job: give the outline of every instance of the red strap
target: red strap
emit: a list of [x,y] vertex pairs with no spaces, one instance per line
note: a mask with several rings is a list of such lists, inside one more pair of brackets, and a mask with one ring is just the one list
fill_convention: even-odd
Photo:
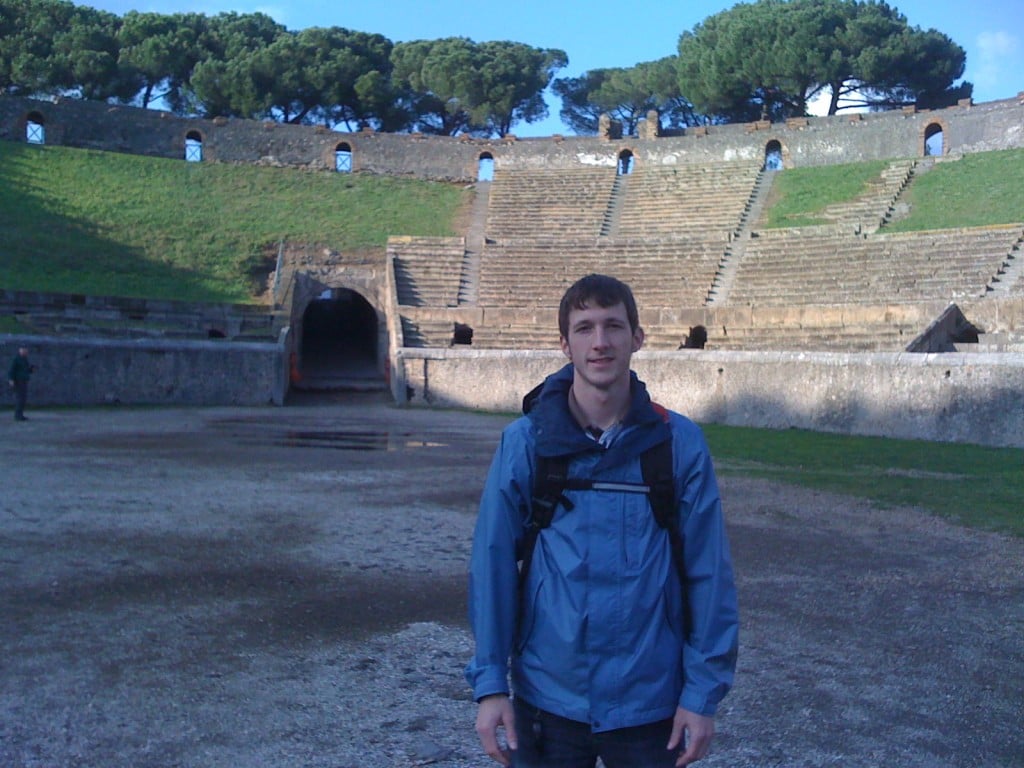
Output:
[[670,420],[669,410],[660,404],[656,402],[652,401],[651,405],[655,412],[659,414],[664,422],[668,423]]

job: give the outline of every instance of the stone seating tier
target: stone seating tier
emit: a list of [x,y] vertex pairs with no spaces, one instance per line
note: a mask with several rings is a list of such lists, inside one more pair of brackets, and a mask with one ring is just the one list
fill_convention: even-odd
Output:
[[724,162],[713,164],[686,164],[651,168],[639,167],[626,178],[618,201],[614,196],[616,169],[608,167],[587,167],[571,170],[496,170],[491,186],[486,236],[495,241],[550,235],[579,238],[599,235],[606,215],[619,202],[617,233],[625,236],[677,235],[684,232],[702,233],[711,230],[734,231],[751,196],[759,171],[759,164],[754,162]]
[[[795,328],[780,327],[768,328],[732,328],[727,335],[716,329],[710,327],[706,349],[747,350],[826,351],[840,349],[851,351],[902,351],[921,330],[913,327],[879,326],[846,328],[830,326]],[[556,350],[560,348],[557,331],[549,325],[523,324],[504,324],[499,326],[486,326],[474,328],[472,347],[483,349],[511,349]],[[689,327],[681,325],[645,325],[645,349],[656,351],[678,351],[689,331]],[[447,327],[447,338],[451,338],[451,323]],[[448,341],[438,346],[448,346]]]
[[73,294],[2,291],[0,295],[0,316],[12,316],[20,327],[19,333],[44,335],[142,339],[150,338],[217,339],[264,342],[276,340],[280,318],[265,307],[256,305],[194,303],[177,301],[78,295]]
[[601,221],[608,206],[616,169],[607,167],[583,167],[578,169],[553,171],[548,169],[512,170],[496,169],[491,184],[488,216],[485,230],[487,238],[498,239],[521,236],[532,236],[541,232],[556,234],[570,232],[596,235],[600,230]]
[[[558,349],[557,333],[538,314],[553,314],[564,289],[581,275],[594,270],[628,281],[660,322],[647,326],[649,349],[677,350],[690,328],[665,318],[694,317],[694,308],[702,307],[739,223],[749,210],[758,175],[756,163],[640,168],[617,182],[613,168],[585,168],[574,171],[521,170],[495,172],[485,246],[479,257],[478,310],[483,313],[472,322],[475,348]],[[740,242],[734,282],[724,308],[759,308],[758,317],[774,307],[809,307],[811,321],[790,319],[767,328],[733,323],[727,328],[709,328],[708,349],[796,349],[901,350],[919,333],[918,323],[886,319],[839,320],[813,308],[825,304],[846,316],[850,307],[890,303],[895,306],[981,296],[1024,238],[1024,225],[913,233],[873,234],[864,229],[864,217],[882,217],[912,175],[914,160],[892,163],[864,196],[829,210],[836,222],[823,226],[756,231]],[[428,247],[396,249],[396,268],[412,273],[404,300],[429,309],[455,306],[449,298],[457,289],[461,260],[442,257],[443,242]],[[453,342],[454,321],[403,318],[411,342],[447,347]],[[600,234],[604,218],[616,219],[611,235]],[[620,199],[612,200],[612,187],[619,189]]]
[[573,281],[590,272],[605,272],[626,281],[653,307],[676,307],[702,304],[722,256],[722,242],[712,241],[665,241],[634,245],[629,241],[611,241],[602,245],[583,245],[576,243],[553,243],[541,246],[486,246],[481,263],[479,294],[479,305],[505,307],[556,306],[564,291]]
[[752,162],[733,162],[708,165],[692,165],[641,167],[629,176],[618,217],[617,235],[638,235],[668,234],[714,230],[734,231],[739,224],[743,213],[749,204],[760,170],[759,164]]
[[421,347],[442,348],[452,346],[454,332],[454,324],[451,320],[441,319],[428,320],[421,318],[412,318],[402,315],[401,322],[404,344],[408,347]]
[[861,303],[959,298],[984,295],[991,280],[1006,266],[1008,257],[1024,238],[1024,227],[1016,225],[943,232],[934,231],[853,237],[835,234],[810,237],[787,233],[751,238],[747,244],[744,257],[738,267],[730,301],[743,304]]
[[917,336],[921,329],[910,326],[889,325],[880,323],[869,326],[843,327],[825,325],[821,326],[749,328],[732,327],[727,334],[710,329],[706,349],[743,350],[833,351],[837,349],[860,352],[877,351],[896,352],[901,351]]
[[402,306],[435,306],[444,307],[457,305],[465,253],[465,244],[463,238],[404,238],[389,238],[387,249],[393,261],[398,304]]

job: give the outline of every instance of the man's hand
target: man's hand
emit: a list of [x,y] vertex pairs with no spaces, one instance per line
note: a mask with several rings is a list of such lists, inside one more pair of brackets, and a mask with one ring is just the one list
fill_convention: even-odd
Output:
[[[685,742],[686,749],[679,757],[675,764],[677,768],[683,768],[701,759],[706,756],[714,733],[714,718],[698,714],[678,707],[673,722],[673,728],[667,748],[671,750],[680,749]],[[687,739],[684,743],[684,733]]]
[[513,706],[508,696],[502,693],[483,697],[479,703],[476,724],[476,730],[485,753],[503,766],[511,766],[511,759],[507,750],[503,750],[498,740],[498,728],[504,726],[505,736],[510,751],[518,748],[515,726]]

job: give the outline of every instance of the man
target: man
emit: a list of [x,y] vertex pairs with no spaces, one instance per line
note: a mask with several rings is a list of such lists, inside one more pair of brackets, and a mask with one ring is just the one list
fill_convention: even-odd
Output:
[[[481,500],[470,570],[470,617],[477,649],[465,672],[479,706],[476,728],[485,752],[501,764],[527,768],[593,768],[599,757],[607,768],[655,768],[687,765],[705,756],[714,732],[713,714],[733,682],[738,634],[736,594],[717,485],[708,449],[699,428],[684,417],[655,406],[629,365],[644,339],[631,289],[614,278],[591,274],[569,287],[558,310],[561,346],[570,363],[546,379],[538,394],[527,398],[525,415],[506,428],[491,466]],[[565,490],[549,525],[538,533],[522,588],[517,561],[522,559],[538,456],[569,456],[568,476],[613,483],[613,487],[642,488],[641,454],[670,439],[680,562],[674,565],[672,539],[654,518],[647,493],[599,489]],[[503,727],[508,750],[498,742]]]
[[28,348],[21,347],[11,363],[8,374],[9,384],[13,388],[15,396],[15,404],[14,419],[20,421],[25,421],[24,410],[27,401],[28,383],[34,368],[28,361]]

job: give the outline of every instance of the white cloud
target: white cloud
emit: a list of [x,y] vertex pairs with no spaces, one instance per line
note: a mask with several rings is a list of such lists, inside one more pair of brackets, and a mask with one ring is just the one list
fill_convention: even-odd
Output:
[[1016,77],[1017,73],[1006,73],[1006,64],[1017,52],[1019,45],[1017,37],[1007,31],[981,32],[976,39],[977,62],[971,68],[971,78],[977,88],[994,88],[998,86],[1003,75]]

